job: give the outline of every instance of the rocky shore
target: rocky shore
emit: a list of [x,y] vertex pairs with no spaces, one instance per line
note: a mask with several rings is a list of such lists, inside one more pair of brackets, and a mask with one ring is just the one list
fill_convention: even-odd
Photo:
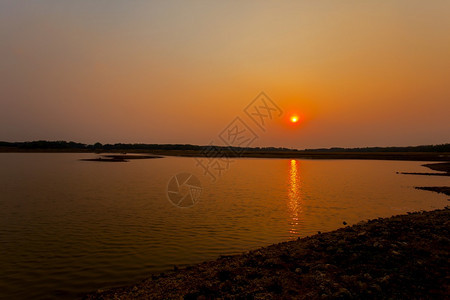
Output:
[[446,299],[450,297],[449,257],[450,235],[450,208],[428,212],[417,212],[364,222],[326,233],[320,233],[313,236],[273,245],[238,255],[221,257],[214,261],[207,262],[181,269],[175,268],[170,273],[156,275],[133,286],[101,291],[86,295],[85,299],[208,299],[215,298],[292,299]]

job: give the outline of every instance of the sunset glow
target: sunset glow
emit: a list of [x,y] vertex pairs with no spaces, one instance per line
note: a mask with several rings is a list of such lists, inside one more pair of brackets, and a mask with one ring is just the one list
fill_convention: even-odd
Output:
[[[266,146],[304,148],[343,146],[347,147],[366,146],[437,144],[447,141],[449,136],[448,115],[450,108],[450,68],[449,1],[439,1],[429,4],[414,0],[406,2],[388,1],[381,5],[376,1],[247,1],[243,3],[232,1],[191,2],[177,1],[108,1],[108,5],[100,1],[32,1],[17,0],[0,2],[0,27],[1,47],[0,114],[0,140],[15,141],[38,140],[70,140],[87,143],[169,143],[208,144],[263,90],[285,114],[285,119],[272,120],[252,146]],[[301,108],[301,115],[289,112]]]
[[450,0],[357,0],[205,1],[167,0],[139,1],[0,0],[0,230],[1,242],[0,299],[110,299],[252,298],[301,299],[333,298],[422,299],[445,297],[448,283],[446,257],[448,206],[450,162]]

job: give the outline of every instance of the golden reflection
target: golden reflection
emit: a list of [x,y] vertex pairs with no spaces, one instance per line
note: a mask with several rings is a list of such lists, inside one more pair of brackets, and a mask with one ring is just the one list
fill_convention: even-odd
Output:
[[300,189],[299,163],[295,160],[290,160],[289,179],[289,184],[288,195],[289,201],[288,206],[290,213],[290,225],[289,232],[290,238],[297,238],[299,235],[299,230],[300,224],[299,219],[302,212],[302,205]]

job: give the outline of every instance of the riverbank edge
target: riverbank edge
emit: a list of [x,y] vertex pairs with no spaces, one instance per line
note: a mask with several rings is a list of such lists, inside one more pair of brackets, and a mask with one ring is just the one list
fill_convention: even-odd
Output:
[[84,296],[84,299],[205,299],[217,298],[292,299],[302,299],[403,298],[407,299],[428,298],[445,298],[450,295],[449,270],[449,241],[450,209],[448,208],[425,212],[424,211],[367,221],[326,233],[322,233],[292,241],[284,242],[233,256],[222,256],[216,260],[201,263],[181,269],[175,268],[170,273],[155,275],[137,284],[130,286],[95,292]]
[[[335,152],[281,151],[271,151],[267,152],[261,151],[257,151],[241,152],[237,153],[233,151],[220,151],[220,157],[241,158],[270,158],[293,159],[340,159],[373,160],[389,160],[412,161],[430,161],[441,162],[450,161],[450,152]],[[120,150],[119,153],[146,154],[162,156],[191,157],[206,157],[211,156],[211,153],[206,153],[202,150],[159,150],[145,151],[132,149],[130,150]],[[35,149],[31,150],[14,148],[15,149],[4,148],[0,148],[0,153],[86,153],[105,154],[118,153],[117,151],[104,151],[100,152],[83,150],[61,149]]]

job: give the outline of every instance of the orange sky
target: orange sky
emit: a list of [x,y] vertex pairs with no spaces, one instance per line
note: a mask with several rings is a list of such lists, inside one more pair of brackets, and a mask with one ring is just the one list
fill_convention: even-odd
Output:
[[[211,141],[218,141],[218,135],[236,116],[245,116],[244,109],[262,90],[286,113],[281,117],[268,123],[266,132],[255,130],[258,136],[253,146],[279,146],[299,148],[436,144],[450,141],[450,1],[282,1],[68,1],[44,0],[38,1],[6,0],[0,3],[0,140],[15,141],[44,139],[110,143],[121,142],[207,144]],[[290,113],[297,113],[301,118],[297,126],[288,125]]]

